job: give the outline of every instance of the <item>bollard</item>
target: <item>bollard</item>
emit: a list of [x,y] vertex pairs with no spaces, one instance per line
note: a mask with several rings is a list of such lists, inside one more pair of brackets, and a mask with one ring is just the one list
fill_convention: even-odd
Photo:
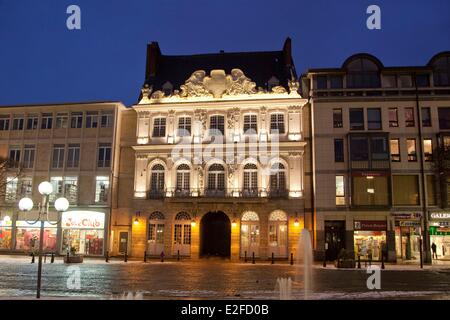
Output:
[[108,263],[109,261],[109,251],[106,251],[105,262]]
[[290,264],[293,265],[294,263],[293,257],[293,253],[291,253],[290,260]]
[[32,264],[35,263],[35,256],[33,251],[31,255],[32,255],[32,261],[31,262]]
[[252,252],[252,264],[255,264],[255,254],[256,253]]
[[326,253],[324,253],[323,266],[325,269],[326,267]]
[[384,255],[382,252],[381,261],[381,269],[385,269],[384,259]]
[[46,253],[42,254],[44,255],[44,263],[46,263],[47,254]]
[[358,257],[358,269],[361,269],[361,259],[359,254]]
[[180,261],[180,252],[178,249],[177,254],[177,261]]
[[161,262],[164,262],[164,253],[162,250],[161,255]]
[[69,251],[67,251],[67,256],[66,254],[67,259],[67,263],[69,263],[70,259],[69,257],[70,257],[69,255]]
[[247,251],[245,251],[244,256],[244,261],[246,264],[247,260]]
[[51,257],[51,263],[54,263],[55,256],[54,252],[52,252]]
[[144,263],[148,262],[147,261],[147,253],[148,252],[144,251]]
[[128,261],[128,257],[127,252],[125,252],[124,257],[124,262],[127,263]]
[[272,252],[271,260],[271,264],[274,264],[274,253]]

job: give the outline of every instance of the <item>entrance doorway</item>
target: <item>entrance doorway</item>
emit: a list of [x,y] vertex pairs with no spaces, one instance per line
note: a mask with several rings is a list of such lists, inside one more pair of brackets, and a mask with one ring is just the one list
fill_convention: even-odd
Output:
[[326,258],[328,261],[332,261],[336,260],[341,249],[345,247],[345,221],[325,221],[325,241],[328,245],[328,249],[326,251]]
[[231,224],[227,215],[222,212],[209,212],[202,217],[200,224],[200,256],[205,257],[217,256],[220,257],[230,257],[231,237]]

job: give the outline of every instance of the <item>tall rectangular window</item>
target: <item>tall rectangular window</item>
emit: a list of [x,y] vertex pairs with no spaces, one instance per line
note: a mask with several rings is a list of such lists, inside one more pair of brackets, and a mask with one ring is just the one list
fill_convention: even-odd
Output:
[[166,118],[158,117],[160,118],[155,118],[153,122],[153,137],[165,137],[166,133]]
[[77,177],[65,177],[63,181],[63,189],[64,195],[70,203],[76,203],[78,198],[78,181]]
[[20,188],[19,193],[20,191],[20,197],[31,197],[32,195],[32,178],[30,177],[25,177],[20,179]]
[[9,130],[10,116],[8,115],[0,115],[0,131],[5,131]]
[[224,125],[224,116],[218,115],[214,115],[210,117],[210,127],[209,134],[212,135],[224,135],[225,130]]
[[334,142],[335,161],[336,162],[344,162],[344,146],[343,139],[335,139]]
[[114,112],[111,110],[103,110],[105,111],[101,111],[101,127],[104,128],[108,128],[113,126],[114,120]]
[[244,134],[256,134],[257,132],[257,116],[256,114],[252,114],[250,115],[244,115],[244,124],[243,128]]
[[436,193],[435,176],[433,175],[426,175],[426,179],[427,195],[427,201],[428,205],[436,205]]
[[364,110],[361,108],[350,108],[349,112],[350,122],[350,130],[364,130],[365,126],[364,125]]
[[79,166],[80,152],[80,145],[78,144],[69,144],[68,149],[67,164],[67,168],[76,168]]
[[18,168],[20,164],[21,156],[21,147],[19,146],[11,146],[9,150],[9,167],[12,168]]
[[356,206],[385,206],[389,205],[388,179],[387,176],[372,176],[369,175],[365,176],[356,176],[352,178],[353,187],[352,190],[352,203]]
[[178,120],[178,136],[190,136],[191,134],[191,117],[180,117]]
[[412,138],[406,140],[407,144],[408,161],[411,162],[417,161],[416,143],[416,139]]
[[25,145],[24,150],[23,164],[23,168],[28,169],[30,169],[34,167],[35,151],[35,146],[33,145]]
[[97,128],[98,126],[98,111],[88,111],[86,115],[86,128]]
[[71,128],[82,128],[83,120],[83,112],[71,112]]
[[335,177],[336,193],[336,197],[335,201],[337,206],[341,205],[345,205],[345,191],[344,180],[344,176],[340,175],[339,175]]
[[271,134],[284,134],[285,132],[284,114],[280,113],[276,114],[271,114],[271,121],[270,126],[271,130]]
[[398,109],[396,108],[389,108],[388,113],[389,111],[389,127],[398,127]]
[[407,107],[409,108],[405,108],[405,126],[408,127],[414,127],[415,125],[414,112],[414,108]]
[[327,76],[317,76],[316,79],[317,89],[321,90],[323,89],[327,89]]
[[109,177],[105,176],[97,176],[96,179],[95,203],[107,203],[109,194],[109,188],[110,184],[109,181]]
[[341,76],[331,76],[330,79],[330,88],[333,89],[339,89],[343,88],[343,77]]
[[18,182],[18,178],[16,177],[7,177],[6,181],[5,196],[5,201],[8,202],[14,202],[17,200]]
[[374,160],[389,160],[389,148],[388,144],[387,137],[383,136],[373,136],[370,138],[371,144],[370,143],[371,151],[371,159]]
[[50,202],[54,202],[57,198],[64,196],[63,179],[63,177],[52,177],[50,178],[50,182],[52,185],[53,189],[53,193],[51,194],[50,195]]
[[51,113],[43,113],[41,119],[41,129],[52,129],[53,118],[53,114]]
[[366,137],[359,137],[355,136],[357,137],[351,137],[350,142],[350,153],[351,161],[367,161],[369,158],[369,149],[368,138]]
[[343,126],[343,120],[342,109],[333,109],[333,127],[336,128],[342,128]]
[[101,143],[99,144],[98,157],[98,167],[103,168],[110,167],[111,163],[111,144],[109,143]]
[[62,169],[64,166],[64,161],[65,145],[61,144],[57,144],[53,146],[53,147],[52,168],[57,169]]
[[26,129],[29,130],[36,130],[38,128],[38,124],[39,116],[36,114],[29,114],[27,118],[27,125]]
[[399,139],[391,139],[390,141],[390,145],[391,161],[395,162],[399,162],[401,161],[400,152],[400,146]]
[[421,108],[422,126],[425,127],[430,127],[432,126],[431,117],[431,109],[428,107],[424,107],[422,108]]
[[68,113],[57,113],[56,118],[55,128],[61,129],[68,128]]
[[24,126],[24,115],[14,115],[13,117],[13,121],[12,130],[23,130]]
[[424,159],[426,162],[430,162],[433,161],[433,152],[432,139],[424,139],[423,141],[424,155]]
[[393,175],[393,189],[394,193],[393,198],[393,205],[419,205],[419,190],[418,175]]
[[380,108],[368,108],[367,110],[368,124],[368,129],[371,130],[378,130],[382,129],[381,110]]
[[440,129],[450,129],[450,107],[439,107],[438,109],[439,125]]

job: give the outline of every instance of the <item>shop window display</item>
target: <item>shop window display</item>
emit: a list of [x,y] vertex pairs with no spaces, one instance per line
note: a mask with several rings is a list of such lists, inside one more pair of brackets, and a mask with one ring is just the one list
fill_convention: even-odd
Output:
[[[16,224],[17,229],[16,234],[16,250],[27,251],[36,251],[39,249],[40,227],[40,223],[32,224],[25,221],[17,221]],[[57,228],[46,221],[44,228],[43,251],[52,252],[56,250]]]
[[11,249],[12,231],[12,222],[9,216],[5,216],[1,218],[0,223],[0,249]]
[[71,229],[63,229],[62,252],[67,252],[68,248],[71,248],[71,252],[75,252],[76,254],[91,255],[103,255],[104,230],[93,230]]
[[361,260],[368,260],[377,261],[381,260],[381,256],[383,248],[386,243],[386,231],[354,231],[354,242],[356,259],[360,256]]

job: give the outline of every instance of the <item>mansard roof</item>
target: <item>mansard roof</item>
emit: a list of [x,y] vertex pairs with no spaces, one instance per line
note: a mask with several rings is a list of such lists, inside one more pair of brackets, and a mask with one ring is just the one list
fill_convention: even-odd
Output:
[[297,79],[297,76],[291,54],[291,40],[287,38],[282,50],[278,51],[250,52],[232,52],[234,53],[223,52],[211,54],[202,54],[175,56],[161,54],[158,43],[153,41],[148,47],[147,57],[146,76],[145,83],[152,87],[152,91],[162,90],[163,85],[167,82],[170,82],[175,90],[179,89],[194,72],[200,70],[204,70],[208,76],[212,70],[219,69],[224,70],[226,74],[230,74],[232,69],[239,69],[259,87],[267,89],[267,83],[274,75],[279,81],[279,85],[288,90],[288,80]]

